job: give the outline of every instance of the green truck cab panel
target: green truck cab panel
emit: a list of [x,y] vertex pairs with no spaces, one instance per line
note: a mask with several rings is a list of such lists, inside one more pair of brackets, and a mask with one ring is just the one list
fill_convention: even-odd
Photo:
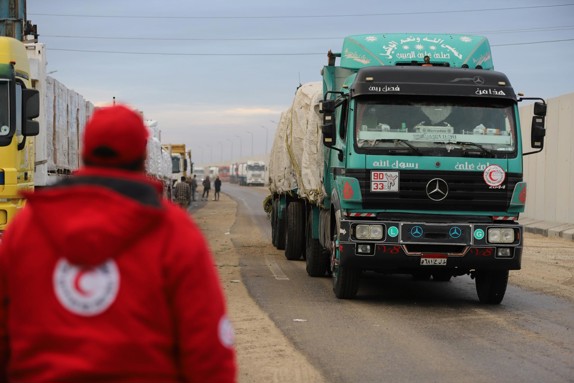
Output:
[[514,213],[520,213],[524,212],[526,202],[527,190],[527,186],[526,182],[518,182],[515,187],[511,198],[509,212]]
[[358,179],[350,177],[342,176],[338,176],[335,181],[337,190],[341,204],[341,208],[361,208],[362,197],[361,188]]

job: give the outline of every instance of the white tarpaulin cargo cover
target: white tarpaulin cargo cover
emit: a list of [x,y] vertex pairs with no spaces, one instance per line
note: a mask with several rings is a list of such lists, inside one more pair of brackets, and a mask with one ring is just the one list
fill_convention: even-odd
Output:
[[[93,112],[94,105],[77,92],[68,88],[57,80],[47,75],[46,70],[46,50],[44,45],[39,43],[28,44],[28,54],[31,64],[31,76],[42,98],[39,118],[40,128],[39,136],[35,137],[36,159],[35,184],[41,187],[57,181],[59,177],[68,174],[80,166],[81,138],[86,124]],[[166,150],[162,149],[160,141],[161,133],[156,121],[149,120],[145,122],[150,131],[150,137],[147,148],[148,154],[146,169],[150,175],[160,179],[169,179],[171,175],[171,156]]]
[[321,118],[318,112],[318,104],[322,97],[322,82],[313,82],[302,85],[297,91],[291,107],[281,115],[270,156],[269,172],[270,182],[270,192],[275,193],[296,192],[300,197],[308,200],[313,203],[321,203],[325,194],[322,183],[323,175],[323,148],[321,130]]
[[79,167],[80,157],[80,140],[86,123],[93,111],[94,106],[81,95],[53,78],[46,74],[46,60],[45,45],[38,43],[29,43],[26,48],[30,60],[31,76],[34,86],[39,92],[41,97],[40,104],[40,113],[37,119],[40,127],[39,135],[35,137],[35,185],[44,186],[54,182],[61,176],[68,174]]
[[147,153],[146,170],[148,174],[162,180],[171,179],[172,167],[171,155],[167,150],[163,148],[160,141],[161,137],[161,130],[159,129],[157,121],[153,120],[145,120],[145,123],[151,133],[147,144]]
[[[79,164],[81,135],[87,121],[93,110],[93,105],[82,96],[51,77],[46,77],[40,92],[43,96],[40,120],[41,124],[40,136],[36,140],[36,153],[37,171],[43,168],[45,173],[60,174],[65,174],[78,168]],[[42,185],[42,177],[37,177],[37,184]]]

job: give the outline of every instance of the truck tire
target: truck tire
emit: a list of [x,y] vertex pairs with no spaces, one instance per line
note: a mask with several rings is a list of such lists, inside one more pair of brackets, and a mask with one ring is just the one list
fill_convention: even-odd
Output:
[[360,274],[361,274],[359,270],[353,269],[346,266],[344,267],[339,265],[334,268],[332,275],[333,279],[333,290],[337,298],[342,299],[351,299],[355,297],[358,291],[359,286]]
[[287,209],[287,229],[285,237],[285,257],[289,260],[297,260],[302,257],[305,243],[305,234],[304,207],[302,203],[298,201],[289,202]]
[[306,270],[309,276],[314,277],[321,277],[327,274],[329,267],[329,254],[324,251],[318,239],[312,238],[312,230],[313,220],[312,212],[309,213],[306,224],[306,245],[305,249],[306,261]]
[[273,246],[277,248],[277,201],[273,199],[272,203],[271,212],[270,222],[271,220],[272,241]]
[[484,304],[500,304],[504,297],[508,282],[509,270],[501,270],[491,271],[493,270],[483,271],[476,271],[475,281],[476,289],[478,296],[480,302]]
[[285,223],[286,219],[284,214],[282,218],[279,215],[280,204],[278,199],[274,204],[275,218],[275,247],[279,250],[285,250]]
[[341,266],[339,262],[340,256],[339,257],[338,241],[339,225],[336,225],[336,231],[333,235],[333,240],[331,246],[331,262],[330,262],[333,281],[333,290],[337,298],[342,299],[351,299],[355,297],[358,291],[361,271],[356,269],[353,269],[347,266]]

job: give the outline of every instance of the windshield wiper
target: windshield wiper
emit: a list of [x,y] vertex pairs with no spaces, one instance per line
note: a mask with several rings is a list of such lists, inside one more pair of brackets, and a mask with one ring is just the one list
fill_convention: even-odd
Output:
[[490,150],[487,149],[482,145],[476,143],[470,142],[466,142],[458,141],[456,142],[448,142],[448,144],[460,145],[464,148],[468,147],[468,146],[477,148],[483,153],[494,157],[495,153]]
[[376,141],[381,142],[389,142],[400,143],[406,146],[411,149],[411,150],[417,154],[422,156],[423,155],[421,151],[416,147],[410,143],[406,140],[402,139],[376,139]]

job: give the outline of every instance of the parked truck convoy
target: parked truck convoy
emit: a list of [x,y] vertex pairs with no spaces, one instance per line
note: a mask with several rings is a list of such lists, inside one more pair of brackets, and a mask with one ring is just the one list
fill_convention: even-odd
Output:
[[[510,270],[520,269],[523,243],[523,229],[516,220],[525,207],[526,185],[523,179],[522,157],[543,150],[546,105],[543,99],[518,97],[505,74],[494,71],[488,40],[481,36],[437,34],[374,34],[350,36],[344,39],[341,53],[328,52],[328,65],[322,69],[322,82],[304,84],[297,90],[292,106],[282,114],[272,149],[269,168],[270,192],[265,207],[271,218],[273,244],[291,260],[305,258],[307,274],[314,277],[332,275],[334,293],[339,298],[353,298],[357,293],[362,272],[413,274],[414,278],[447,281],[453,277],[468,274],[474,278],[479,302],[498,305],[504,297]],[[530,145],[534,150],[524,154],[517,102],[535,99]]]
[[[12,37],[0,36],[0,120],[0,236],[9,223],[25,203],[19,192],[50,185],[67,176],[79,167],[81,134],[86,123],[94,109],[94,105],[82,96],[48,75],[46,71],[46,47],[33,38],[22,41]],[[171,159],[161,147],[159,130],[155,121],[145,120],[151,134],[148,143],[148,157],[146,168],[149,175],[167,183],[171,173]]]

